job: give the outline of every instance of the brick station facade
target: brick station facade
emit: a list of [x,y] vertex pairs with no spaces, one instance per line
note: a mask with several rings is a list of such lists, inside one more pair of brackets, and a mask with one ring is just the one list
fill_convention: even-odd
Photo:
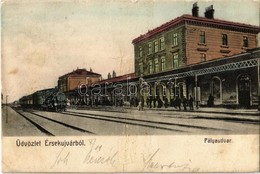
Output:
[[[153,97],[160,93],[159,100],[163,101],[167,100],[170,104],[176,96],[182,98],[194,97],[198,105],[208,105],[210,95],[214,96],[214,105],[227,106],[253,107],[259,105],[259,51],[251,51],[258,47],[257,39],[260,28],[256,26],[216,19],[214,19],[214,11],[213,6],[208,7],[205,13],[205,17],[199,17],[197,3],[192,8],[193,15],[183,15],[164,24],[136,38],[132,41],[135,52],[135,71],[136,77],[142,77],[147,81],[153,82],[156,78],[157,82],[165,84],[165,76],[167,75],[171,80],[172,85],[164,87],[154,87],[154,84],[150,85]],[[250,58],[255,57],[248,66],[245,60]],[[196,69],[199,67],[200,70],[194,71],[189,68]],[[183,76],[178,76],[178,72],[182,72]],[[241,65],[241,68],[233,68]],[[219,68],[218,64],[222,64]],[[224,71],[220,69],[224,67]],[[213,69],[219,69],[218,71]]]
[[249,49],[256,48],[257,46],[257,35],[259,32],[259,27],[214,19],[209,19],[201,17],[196,17],[189,15],[184,15],[177,18],[152,30],[145,34],[140,36],[133,40],[135,55],[135,70],[136,76],[146,75],[180,68],[185,66],[202,62],[245,52]]

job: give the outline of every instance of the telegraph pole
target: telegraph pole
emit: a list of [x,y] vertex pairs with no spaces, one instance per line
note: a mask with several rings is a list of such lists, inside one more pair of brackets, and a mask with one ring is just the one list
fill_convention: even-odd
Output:
[[174,98],[176,98],[177,94],[177,80],[175,76],[174,81],[174,91],[175,95],[174,93]]
[[8,123],[8,95],[6,95],[6,123]]
[[195,74],[195,100],[196,108],[198,109],[199,108],[198,95],[198,89],[197,78],[197,74]]
[[258,85],[258,111],[260,111],[260,58],[257,59],[257,65],[258,63],[257,67],[257,71]]

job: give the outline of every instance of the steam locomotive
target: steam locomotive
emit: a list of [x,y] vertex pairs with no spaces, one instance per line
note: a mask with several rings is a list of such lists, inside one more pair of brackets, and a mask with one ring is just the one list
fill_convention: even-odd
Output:
[[65,94],[57,89],[58,88],[49,88],[51,89],[47,89],[41,90],[27,96],[22,97],[19,101],[19,105],[20,104],[22,108],[29,108],[38,109],[42,110],[49,111],[61,112],[66,110],[67,102],[67,100]]

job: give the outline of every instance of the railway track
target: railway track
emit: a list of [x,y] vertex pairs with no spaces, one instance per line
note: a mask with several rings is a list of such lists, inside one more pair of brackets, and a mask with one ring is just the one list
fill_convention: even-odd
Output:
[[219,131],[219,130],[224,131],[230,131],[226,129],[211,128],[209,127],[198,126],[183,124],[177,123],[173,123],[158,121],[154,121],[141,119],[129,118],[125,117],[109,116],[102,115],[98,114],[85,113],[77,112],[67,111],[62,113],[68,115],[86,118],[102,120],[106,121],[122,123],[148,127],[159,129],[163,129],[172,131],[185,132],[183,131],[178,129],[174,129],[165,127],[166,126],[175,126],[185,128],[200,129],[204,130],[208,130]]
[[64,114],[77,117],[92,119],[105,121],[117,123],[122,123],[122,124],[138,126],[152,128],[165,130],[177,132],[184,132],[184,131],[176,129],[164,127],[157,125],[153,125],[145,124],[141,121],[139,120],[135,120],[135,122],[129,122],[127,118],[110,118],[110,116],[101,116],[94,114],[90,114],[80,113],[78,114],[67,112],[62,113]]
[[[64,135],[66,135],[67,130],[72,130],[87,135],[94,135],[95,133],[91,131],[80,127],[74,119],[74,123],[64,121],[62,118],[62,115],[66,116],[77,117],[84,119],[90,119],[98,121],[104,121],[113,123],[117,123],[126,125],[130,125],[162,130],[174,132],[187,133],[192,132],[195,128],[196,130],[219,131],[224,131],[226,132],[230,130],[208,127],[200,126],[169,122],[161,121],[156,121],[139,118],[130,118],[126,116],[124,117],[119,116],[105,115],[90,113],[86,113],[69,111],[58,113],[48,114],[45,115],[43,112],[39,112],[32,110],[27,110],[22,112],[14,109],[16,112],[30,122],[38,129],[45,134],[49,136],[53,136],[57,135],[56,131],[49,128],[49,124],[52,124],[52,127],[60,128],[58,135],[63,131]],[[54,115],[56,114],[63,114],[61,115]],[[51,113],[50,111],[45,113]],[[79,135],[77,133],[73,135]],[[84,128],[85,126],[80,125]]]
[[54,134],[53,134],[43,127],[31,119],[26,116],[17,110],[15,108],[14,111],[20,115],[32,124],[39,130],[43,133],[49,136],[54,136]]
[[63,132],[66,136],[66,132],[69,131],[73,130],[74,132],[76,131],[81,132],[84,136],[84,134],[88,135],[92,135],[96,134],[92,132],[85,129],[80,128],[63,122],[50,118],[44,116],[30,111],[24,111],[22,112],[13,108],[15,112],[16,112],[24,118],[31,123],[39,130],[43,133],[49,136],[54,136],[58,134],[63,131]]

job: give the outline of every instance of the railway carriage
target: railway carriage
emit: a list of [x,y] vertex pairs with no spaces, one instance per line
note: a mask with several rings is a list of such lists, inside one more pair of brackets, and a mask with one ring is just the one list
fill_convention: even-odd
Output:
[[65,111],[67,102],[65,94],[57,89],[58,88],[49,88],[51,89],[47,89],[41,90],[27,96],[22,97],[19,101],[20,104],[22,108],[31,108],[49,111],[54,111],[58,112]]

